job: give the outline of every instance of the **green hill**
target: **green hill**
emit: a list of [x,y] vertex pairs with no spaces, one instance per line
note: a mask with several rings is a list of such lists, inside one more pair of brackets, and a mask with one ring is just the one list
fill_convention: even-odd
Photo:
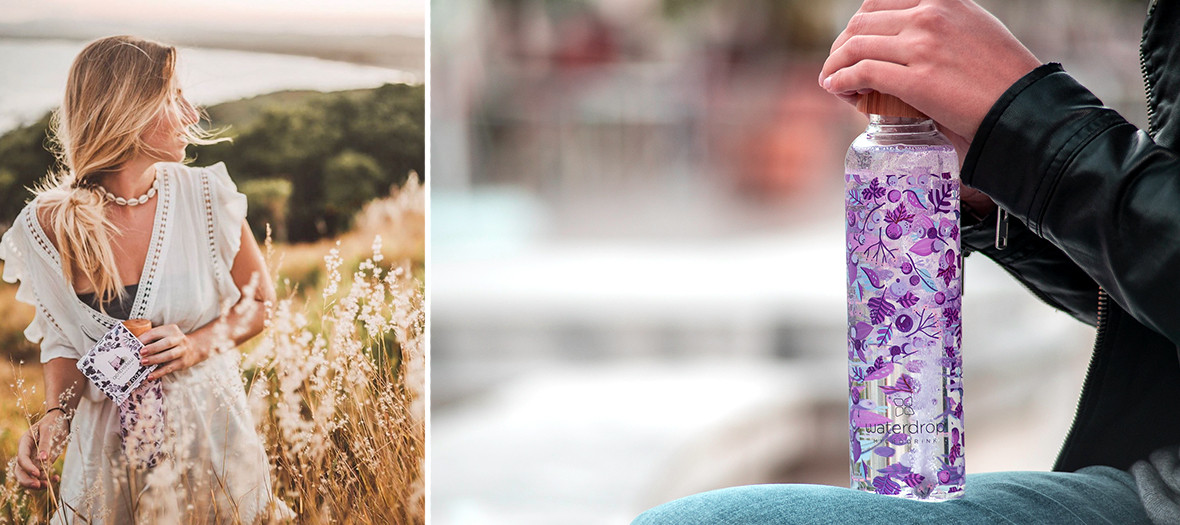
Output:
[[[284,91],[206,107],[213,127],[226,127],[225,135],[233,138],[233,142],[188,149],[196,158],[195,165],[208,165],[224,160],[240,189],[250,200],[250,221],[260,238],[266,222],[274,224],[277,239],[295,241],[311,241],[336,235],[348,229],[355,211],[368,200],[387,194],[391,186],[401,184],[410,172],[425,174],[425,91],[422,85],[387,84],[377,88],[326,93],[311,91]],[[48,114],[38,122],[0,135],[0,223],[9,224],[31,196],[26,189],[46,174],[54,160],[46,150]]]
[[265,110],[304,105],[314,102],[319,103],[333,97],[348,97],[360,103],[374,89],[358,89],[332,92],[325,92],[310,90],[285,90],[222,103],[205,108],[211,121],[218,126],[232,125],[228,135],[234,136],[237,130],[253,125]]

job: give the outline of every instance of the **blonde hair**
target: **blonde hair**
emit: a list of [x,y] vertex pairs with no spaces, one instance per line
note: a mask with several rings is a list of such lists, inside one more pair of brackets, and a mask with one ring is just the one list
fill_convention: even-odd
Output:
[[[50,127],[52,148],[61,169],[52,170],[32,191],[55,237],[66,282],[72,287],[76,270],[90,279],[100,306],[115,298],[126,299],[111,241],[118,229],[105,215],[105,198],[98,187],[98,177],[118,171],[125,163],[141,156],[164,159],[166,154],[145,143],[143,135],[159,116],[184,124],[184,110],[176,93],[175,69],[177,53],[175,47],[122,34],[89,42],[75,59],[70,69],[63,103],[52,115]],[[183,125],[181,132],[189,143],[206,144],[221,141],[194,122]]]

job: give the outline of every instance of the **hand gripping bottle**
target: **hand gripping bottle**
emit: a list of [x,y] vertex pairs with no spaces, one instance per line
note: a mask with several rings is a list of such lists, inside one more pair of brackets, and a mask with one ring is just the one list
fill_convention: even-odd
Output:
[[866,131],[853,142],[847,154],[845,187],[851,487],[859,490],[937,502],[962,496],[965,478],[962,394],[961,323],[962,263],[960,246],[959,165],[954,147],[929,118],[894,97],[873,92],[862,96],[857,108],[870,116]]

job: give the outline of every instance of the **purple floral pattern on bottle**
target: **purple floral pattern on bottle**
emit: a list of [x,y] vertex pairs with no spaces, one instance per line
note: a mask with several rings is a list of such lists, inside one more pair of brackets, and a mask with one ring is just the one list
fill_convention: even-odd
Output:
[[164,450],[166,426],[163,387],[160,379],[144,380],[118,407],[118,411],[125,456],[135,468],[144,469],[154,468],[165,456]]
[[851,172],[846,175],[846,239],[851,479],[855,489],[919,499],[944,499],[962,492],[964,478],[961,367],[961,255],[959,237],[959,181],[956,173],[909,167],[893,173]]

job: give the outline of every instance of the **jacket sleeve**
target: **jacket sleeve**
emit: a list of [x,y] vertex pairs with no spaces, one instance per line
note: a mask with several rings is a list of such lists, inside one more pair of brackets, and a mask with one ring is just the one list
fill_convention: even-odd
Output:
[[965,256],[978,251],[993,260],[1044,302],[1092,326],[1096,324],[1097,296],[1098,285],[1075,263],[1053,244],[1035,235],[1020,221],[1013,218],[1009,221],[1007,249],[1000,250],[995,247],[996,225],[996,212],[995,211],[977,223],[973,223],[964,216],[961,239]]
[[1005,92],[982,121],[963,164],[963,182],[984,192],[1026,225],[1028,232],[1052,244],[1134,318],[1176,343],[1180,339],[1180,282],[1169,274],[1180,268],[1180,159],[1175,152],[1160,146],[1066,74],[1059,64],[1045,64],[1024,77]]

